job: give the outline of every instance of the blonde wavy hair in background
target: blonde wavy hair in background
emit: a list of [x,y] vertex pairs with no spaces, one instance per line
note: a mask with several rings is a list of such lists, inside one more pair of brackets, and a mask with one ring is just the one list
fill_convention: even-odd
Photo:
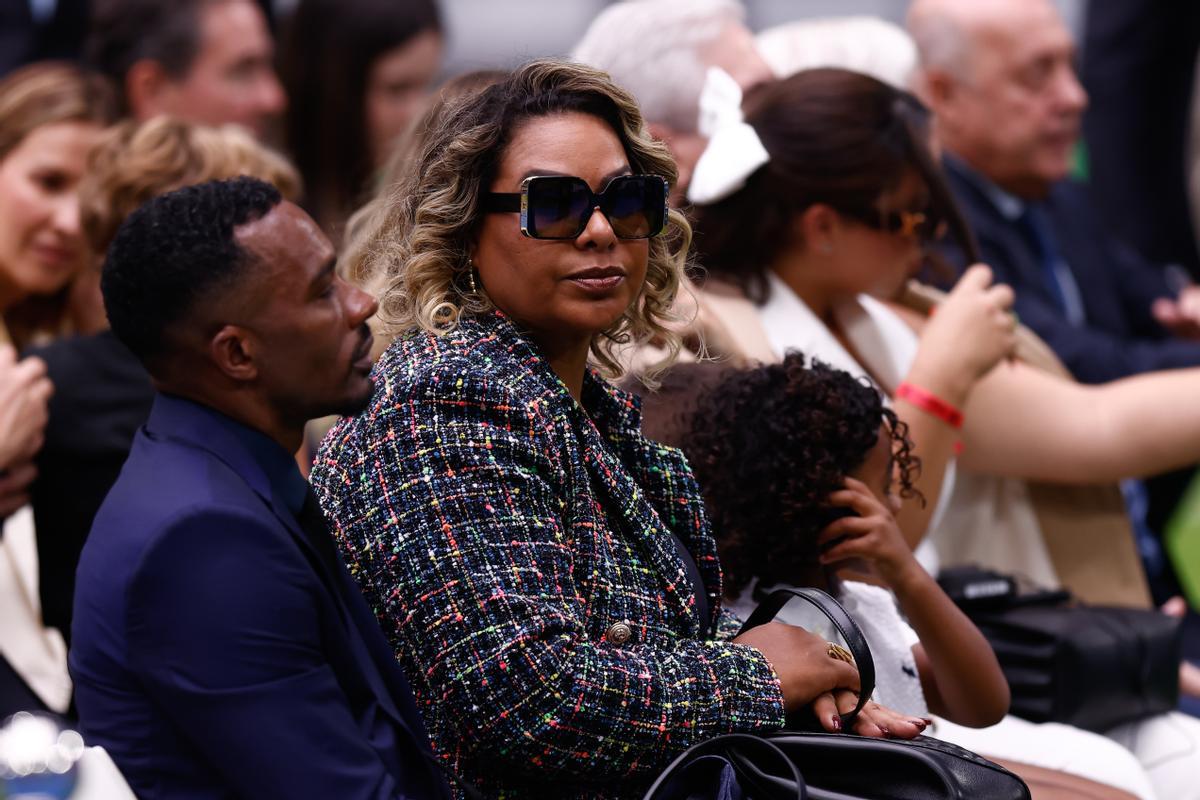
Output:
[[347,222],[339,260],[339,268],[347,279],[369,289],[374,286],[373,276],[368,271],[369,242],[386,223],[393,192],[397,186],[411,179],[419,161],[428,137],[444,123],[446,111],[457,101],[476,94],[505,79],[509,73],[501,70],[475,70],[448,80],[430,97],[424,110],[393,144],[392,152],[377,179],[371,199],[351,216]]
[[90,155],[88,172],[80,186],[81,226],[94,252],[103,256],[124,219],[138,207],[157,195],[193,184],[246,175],[272,183],[286,199],[295,201],[301,193],[301,179],[295,168],[282,156],[261,145],[246,131],[233,125],[216,128],[189,123],[168,117],[158,117],[145,122],[127,121],[108,131]]
[[[665,146],[650,137],[633,97],[613,83],[605,73],[583,65],[557,60],[536,60],[514,70],[509,77],[482,92],[459,99],[445,109],[437,128],[431,131],[407,180],[392,188],[384,215],[360,246],[358,272],[372,277],[380,300],[379,323],[383,334],[397,337],[422,329],[439,335],[452,331],[463,314],[483,314],[494,308],[486,294],[472,289],[470,254],[482,215],[481,196],[488,191],[506,147],[518,126],[533,118],[568,112],[590,113],[608,123],[622,144],[633,172],[659,174],[673,184],[678,176],[675,164]],[[647,372],[650,378],[673,362],[681,347],[672,305],[682,281],[692,232],[684,216],[672,208],[666,234],[649,240],[648,268],[642,291],[620,319],[591,342],[592,359],[611,377],[622,372],[614,349],[651,340],[667,354]]]

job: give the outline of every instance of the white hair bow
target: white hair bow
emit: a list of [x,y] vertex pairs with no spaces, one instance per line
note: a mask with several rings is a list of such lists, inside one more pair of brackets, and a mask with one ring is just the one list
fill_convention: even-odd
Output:
[[709,204],[729,196],[742,187],[752,173],[771,159],[753,127],[745,123],[741,108],[743,93],[735,80],[725,70],[710,66],[700,98],[699,131],[710,139],[693,171],[687,193],[688,200],[697,204]]

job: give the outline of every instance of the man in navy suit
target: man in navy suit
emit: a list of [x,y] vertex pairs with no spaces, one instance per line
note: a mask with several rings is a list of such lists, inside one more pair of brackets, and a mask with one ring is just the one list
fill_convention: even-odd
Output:
[[160,392],[117,482],[98,513],[79,565],[70,663],[83,732],[90,743],[105,746],[140,798],[315,797],[360,798],[434,798],[448,795],[409,688],[373,616],[340,560],[310,490],[292,460],[308,418],[360,410],[372,395],[369,318],[375,301],[336,276],[333,247],[310,218],[267,183],[241,178],[189,187],[156,198],[130,216],[111,246],[101,281],[113,332],[142,360]]
[[1200,364],[1200,288],[1169,285],[1164,271],[1111,239],[1081,186],[1066,180],[1088,98],[1074,72],[1075,49],[1072,37],[1050,0],[914,0],[908,20],[921,60],[917,88],[933,110],[951,186],[978,238],[984,260],[993,267],[997,280],[1009,283],[1016,291],[1019,318],[1044,338],[1080,382],[1104,382],[1145,371]]

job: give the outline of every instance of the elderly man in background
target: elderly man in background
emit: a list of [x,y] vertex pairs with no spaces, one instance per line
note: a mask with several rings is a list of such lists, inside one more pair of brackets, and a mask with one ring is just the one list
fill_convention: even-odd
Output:
[[756,47],[753,35],[744,22],[744,9],[737,0],[625,0],[607,7],[593,21],[571,55],[577,60],[607,71],[618,84],[635,95],[652,133],[669,147],[678,164],[679,176],[673,200],[681,199],[688,186],[693,168],[708,143],[698,126],[700,99],[709,67],[717,67],[729,74],[742,90],[775,77]]
[[118,85],[127,114],[141,121],[164,113],[191,122],[212,125],[236,123],[262,138],[286,106],[286,96],[273,68],[274,44],[260,5],[249,0],[96,0],[87,51],[89,61]]
[[1188,287],[1176,298],[1161,268],[1143,261],[1132,249],[1109,239],[1083,189],[1068,179],[1088,97],[1074,74],[1075,48],[1071,35],[1050,0],[914,0],[907,21],[920,53],[917,89],[934,112],[951,184],[978,236],[984,257],[1001,280],[1015,287],[1019,317],[1042,336],[1081,382],[1103,382],[1149,370],[1200,364],[1200,289]]

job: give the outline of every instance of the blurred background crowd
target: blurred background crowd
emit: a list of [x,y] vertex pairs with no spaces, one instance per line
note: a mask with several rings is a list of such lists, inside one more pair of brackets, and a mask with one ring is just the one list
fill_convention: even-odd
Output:
[[[381,223],[390,190],[423,146],[420,136],[436,122],[436,100],[476,91],[532,57],[574,57],[607,70],[641,102],[652,131],[672,147],[685,188],[708,141],[696,120],[705,67],[720,66],[744,89],[811,67],[850,66],[917,94],[945,117],[941,143],[949,150],[949,179],[997,277],[1016,287],[1019,318],[1044,338],[1076,380],[1099,385],[1156,370],[1200,366],[1200,129],[1196,79],[1200,49],[1200,4],[1162,0],[1055,0],[1070,41],[1065,59],[1080,83],[1049,100],[1064,120],[1057,142],[1069,155],[1070,198],[1051,193],[1050,166],[1026,183],[959,118],[951,80],[938,84],[935,70],[954,66],[904,0],[745,0],[735,17],[756,39],[723,36],[685,67],[666,57],[660,71],[626,79],[654,26],[597,34],[593,28],[613,3],[590,0],[4,0],[0,5],[0,313],[7,344],[0,357],[0,513],[6,515],[0,581],[0,718],[22,708],[74,713],[66,669],[76,565],[94,516],[150,407],[153,391],[141,366],[109,334],[99,291],[99,264],[125,216],[154,195],[198,181],[248,174],[267,180],[308,211],[342,252],[341,270],[364,286],[375,281],[363,243]],[[1139,564],[1132,594],[1096,592],[1096,597],[1159,606],[1185,619],[1184,659],[1200,660],[1200,620],[1184,598],[1200,599],[1200,565],[1178,554],[1200,552],[1185,531],[1174,550],[1163,537],[1178,509],[1190,509],[1193,466],[1134,480],[1189,461],[1155,446],[1101,476],[1123,479],[1117,513],[1132,532]],[[997,166],[982,192],[1033,244],[1034,271],[1047,268],[1037,288],[1022,288],[1022,269],[987,210],[970,209],[983,163]],[[699,232],[714,231],[728,189],[698,202]],[[1011,81],[1030,90],[1061,66],[1052,56]],[[299,462],[306,471],[324,427],[316,424]],[[1184,704],[1200,693],[1200,679],[1183,674]],[[1054,553],[1058,579],[1070,572],[1068,555]],[[965,267],[962,252],[945,254],[950,267]],[[1018,115],[1050,113],[1014,102]],[[1086,249],[1111,238],[1100,256]],[[949,290],[953,279],[925,276]],[[1047,203],[1042,218],[1024,214]]]

